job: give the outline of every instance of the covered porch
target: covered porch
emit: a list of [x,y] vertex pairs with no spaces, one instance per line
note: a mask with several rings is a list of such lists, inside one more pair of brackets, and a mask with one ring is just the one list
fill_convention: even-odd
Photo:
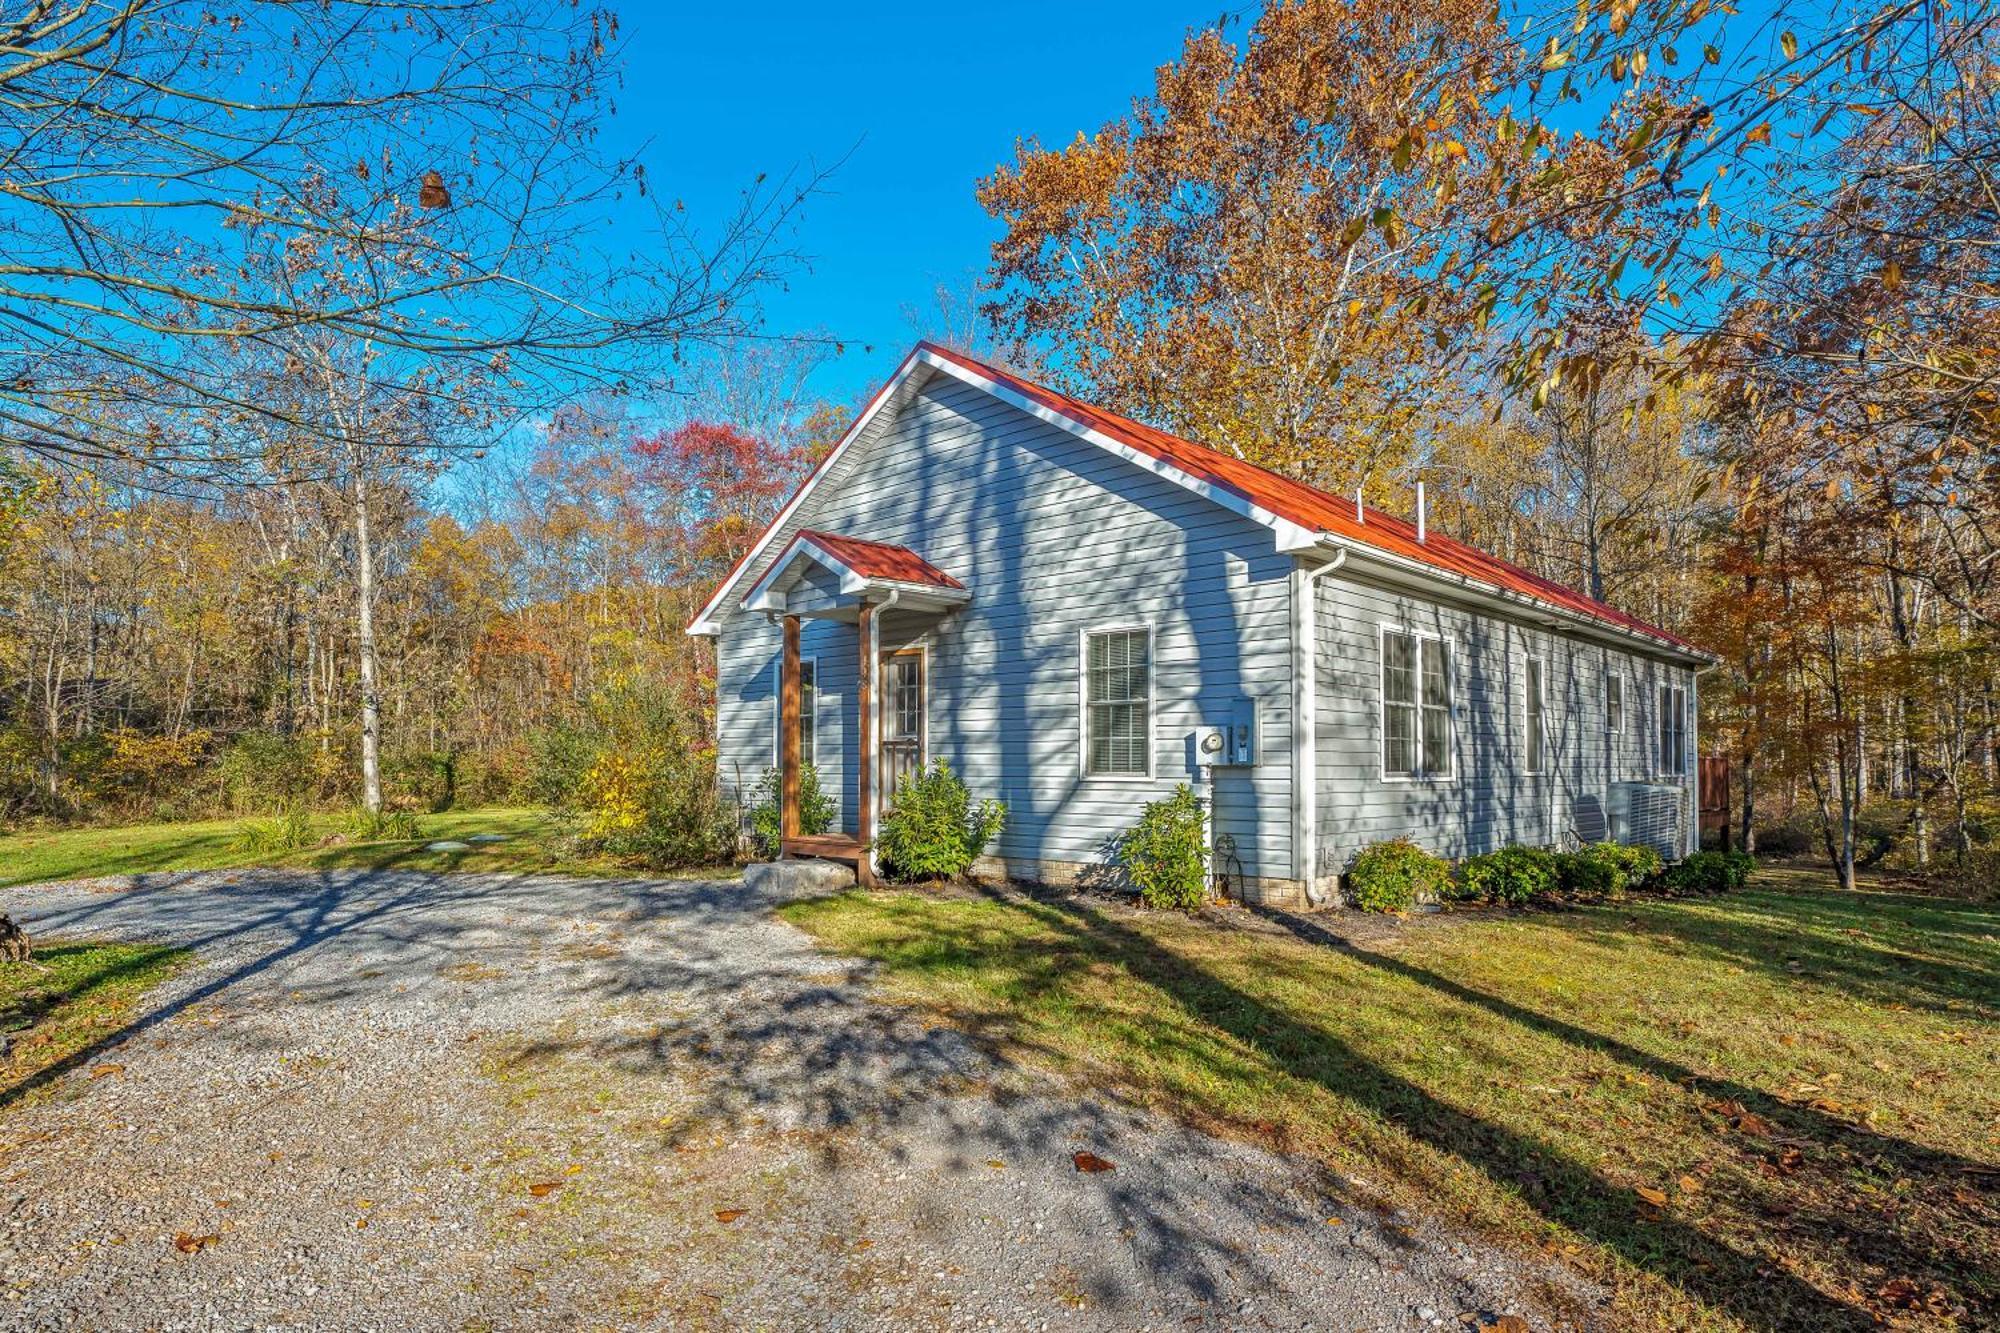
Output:
[[[860,884],[875,883],[876,865],[871,851],[880,818],[900,778],[923,764],[927,680],[923,655],[883,652],[882,621],[889,612],[942,621],[970,602],[972,594],[962,583],[908,548],[813,530],[800,530],[741,603],[781,621],[783,632],[778,689],[781,858],[819,858],[853,865]],[[854,832],[805,833],[801,817],[803,678],[801,632],[805,619],[853,624],[857,674],[852,704],[856,723]]]

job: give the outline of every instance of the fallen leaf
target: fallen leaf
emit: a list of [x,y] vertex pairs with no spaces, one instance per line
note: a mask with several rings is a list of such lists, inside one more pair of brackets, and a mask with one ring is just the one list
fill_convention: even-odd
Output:
[[858,1251],[865,1250],[871,1248],[875,1243],[872,1239],[866,1238],[862,1238],[855,1242],[853,1248]]
[[213,1233],[198,1235],[182,1232],[175,1237],[174,1244],[176,1249],[183,1254],[195,1254],[219,1242],[219,1235]]
[[91,1071],[89,1076],[92,1080],[121,1073],[125,1070],[125,1065],[114,1063],[106,1063],[95,1066]]
[[1481,1333],[1532,1333],[1531,1326],[1524,1318],[1514,1315],[1503,1315],[1490,1322],[1481,1324]]
[[726,1224],[733,1223],[746,1214],[747,1210],[738,1208],[716,1210],[714,1215],[719,1222]]
[[1085,1150],[1076,1152],[1073,1156],[1073,1162],[1077,1171],[1085,1173],[1096,1173],[1113,1171],[1116,1169],[1114,1164],[1090,1151]]
[[1655,1188],[1642,1186],[1637,1188],[1635,1192],[1645,1202],[1655,1207],[1664,1208],[1668,1202],[1668,1195],[1663,1191]]
[[1000,1159],[987,1159],[986,1165],[991,1168],[997,1170],[1005,1169],[1005,1163]]
[[544,1198],[562,1187],[562,1181],[545,1181],[531,1184],[528,1191],[533,1197]]
[[367,1216],[356,1217],[355,1224],[356,1229],[366,1229],[369,1223]]
[[1332,1226],[1337,1226],[1344,1225],[1344,1219],[1337,1216],[1330,1216],[1325,1219],[1325,1225]]

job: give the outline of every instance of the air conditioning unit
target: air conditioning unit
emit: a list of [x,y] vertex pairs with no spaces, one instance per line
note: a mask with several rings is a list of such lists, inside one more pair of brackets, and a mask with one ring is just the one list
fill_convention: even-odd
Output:
[[1686,793],[1679,786],[1633,782],[1613,784],[1609,787],[1606,813],[1610,840],[1619,843],[1651,847],[1667,860],[1678,860],[1684,853],[1686,844],[1682,829]]

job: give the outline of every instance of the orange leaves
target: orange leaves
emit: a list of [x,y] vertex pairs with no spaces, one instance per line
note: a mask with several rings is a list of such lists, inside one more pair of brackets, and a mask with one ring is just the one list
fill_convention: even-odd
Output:
[[748,1210],[741,1208],[728,1208],[715,1211],[714,1215],[717,1221],[726,1225],[734,1223],[746,1215]]
[[176,1235],[173,1243],[176,1250],[183,1254],[192,1255],[219,1243],[219,1233],[196,1234],[182,1232]]
[[562,1187],[563,1182],[557,1181],[545,1181],[529,1184],[528,1191],[534,1198],[544,1198],[558,1190]]
[[1073,1163],[1076,1170],[1081,1173],[1097,1173],[1110,1172],[1116,1169],[1114,1164],[1106,1159],[1088,1150],[1080,1150],[1073,1154]]

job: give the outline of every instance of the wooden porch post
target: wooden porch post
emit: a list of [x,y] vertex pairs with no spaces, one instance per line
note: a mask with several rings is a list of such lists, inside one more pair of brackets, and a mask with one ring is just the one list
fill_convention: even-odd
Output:
[[857,839],[860,845],[856,868],[858,882],[866,887],[874,882],[870,847],[875,835],[874,791],[876,762],[875,751],[876,708],[874,703],[875,683],[875,605],[864,601],[858,610],[857,633],[859,658],[856,695],[858,716],[857,795]]
[[801,757],[800,719],[801,701],[800,619],[796,614],[783,617],[783,652],[781,674],[781,840],[797,838],[800,833],[799,800]]

